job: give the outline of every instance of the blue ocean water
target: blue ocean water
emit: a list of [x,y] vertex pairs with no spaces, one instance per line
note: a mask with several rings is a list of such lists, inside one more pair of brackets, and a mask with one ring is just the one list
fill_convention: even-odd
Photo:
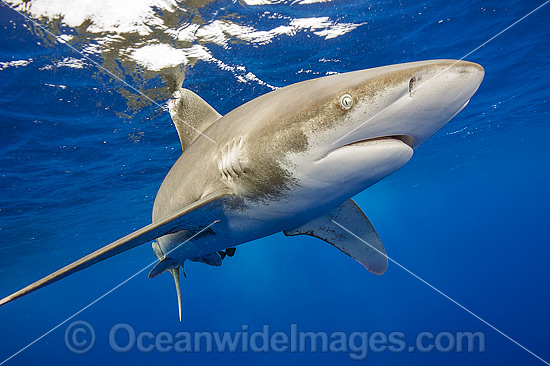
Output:
[[[486,78],[466,109],[418,149],[407,166],[354,198],[375,226],[390,257],[411,272],[391,261],[385,275],[375,276],[351,259],[317,239],[278,234],[237,247],[236,255],[216,268],[197,263],[186,264],[187,278],[182,280],[183,320],[179,323],[173,279],[166,275],[150,280],[143,271],[5,363],[9,364],[150,364],[154,362],[192,364],[356,364],[545,364],[465,309],[472,312],[543,359],[550,360],[548,341],[550,294],[548,282],[550,184],[548,142],[550,135],[550,35],[547,24],[550,6],[545,6],[480,48],[475,49],[543,3],[535,1],[402,2],[314,1],[177,2],[176,11],[148,1],[156,18],[144,17],[151,33],[120,32],[74,25],[64,3],[31,0],[24,4],[2,2],[0,9],[0,188],[0,298],[7,295],[110,242],[148,224],[156,191],[180,152],[178,137],[164,106],[170,96],[169,85],[182,81],[223,114],[275,88],[331,73],[427,59],[465,57],[484,66]],[[293,323],[302,331],[333,332],[404,333],[409,345],[420,332],[483,332],[485,352],[370,351],[365,360],[353,360],[348,352],[242,352],[164,352],[158,347],[146,353],[134,347],[127,354],[114,351],[108,333],[119,323],[129,324],[137,333],[220,332],[257,332],[269,325],[271,332],[290,332]],[[0,363],[147,266],[156,258],[147,244],[108,260],[0,308]],[[160,68],[130,55],[143,39],[178,47],[200,45],[211,56]],[[96,334],[94,348],[83,354],[72,353],[65,341],[67,326],[76,319],[91,323]],[[177,43],[154,20],[159,18],[173,29],[203,28]],[[87,59],[54,38],[63,35],[72,48],[85,52]],[[41,24],[44,29],[24,18],[22,13]],[[127,85],[144,92],[154,104]],[[225,23],[217,30],[209,26]]]

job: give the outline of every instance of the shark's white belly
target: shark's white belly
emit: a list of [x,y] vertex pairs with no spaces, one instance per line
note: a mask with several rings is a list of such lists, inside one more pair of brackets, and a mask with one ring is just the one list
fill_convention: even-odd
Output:
[[[301,156],[294,157],[292,164],[295,168],[292,172],[294,179],[292,188],[284,192],[277,199],[253,201],[246,201],[237,209],[226,207],[223,212],[223,220],[211,227],[217,235],[207,236],[198,240],[192,240],[182,246],[180,250],[174,251],[171,257],[184,259],[198,257],[282,231],[292,229],[330,212],[347,200],[400,168],[412,157],[412,148],[399,140],[388,138],[354,144],[337,149],[318,161],[306,163]],[[173,234],[173,240],[165,241],[163,250],[168,250],[189,238],[189,233]]]
[[343,147],[331,152],[321,159],[313,162],[309,161],[303,156],[297,155],[291,158],[292,174],[294,178],[293,187],[282,194],[280,198],[267,203],[261,202],[247,202],[247,209],[242,212],[227,212],[230,229],[237,231],[253,231],[261,227],[278,226],[276,231],[289,230],[307,222],[334,209],[353,196],[371,186],[400,168],[412,157],[413,151],[411,147],[399,140],[391,138],[383,138],[350,145]]

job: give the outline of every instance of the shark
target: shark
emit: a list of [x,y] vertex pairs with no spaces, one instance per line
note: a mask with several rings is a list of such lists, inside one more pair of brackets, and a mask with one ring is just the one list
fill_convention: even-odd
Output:
[[152,223],[113,242],[0,300],[3,305],[101,261],[146,243],[151,243],[158,261],[149,274],[150,279],[166,271],[174,277],[181,321],[180,275],[186,261],[201,262],[215,267],[234,255],[236,246],[280,232],[288,236],[307,235],[321,239],[357,261],[373,274],[382,275],[388,267],[387,254],[373,225],[352,197],[398,170],[412,158],[414,150],[464,109],[484,79],[484,69],[478,64],[462,60],[429,60],[385,66],[316,78],[280,88],[251,100],[223,116],[194,92],[181,87],[169,102],[169,110],[181,143],[182,153],[164,179],[155,198],[152,214]]

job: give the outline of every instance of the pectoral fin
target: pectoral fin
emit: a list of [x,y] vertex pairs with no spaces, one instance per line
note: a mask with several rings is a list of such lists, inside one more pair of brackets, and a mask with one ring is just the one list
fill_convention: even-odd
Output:
[[222,213],[221,209],[223,201],[228,195],[227,191],[220,190],[209,195],[163,219],[146,226],[88,255],[47,276],[11,295],[0,300],[0,306],[55,282],[65,277],[99,262],[167,234],[186,229],[198,231],[215,222],[222,218]]
[[[376,274],[383,274],[386,270],[388,265],[388,261],[385,250],[375,230],[370,222],[363,212],[354,201],[350,199],[329,214],[315,219],[295,229],[283,232],[286,236],[303,235],[308,235],[316,237],[327,242],[357,261],[370,271]],[[355,236],[341,228],[344,227],[353,233]],[[334,223],[339,223],[342,227]]]

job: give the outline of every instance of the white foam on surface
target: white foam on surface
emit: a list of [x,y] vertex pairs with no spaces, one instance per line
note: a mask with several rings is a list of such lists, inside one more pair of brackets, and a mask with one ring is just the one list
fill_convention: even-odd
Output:
[[3,70],[7,68],[14,67],[23,67],[28,65],[33,62],[33,58],[26,60],[17,60],[5,62],[0,62],[0,70]]
[[6,0],[6,2],[20,10],[25,9],[32,18],[45,17],[51,19],[62,19],[63,23],[70,27],[78,27],[86,21],[91,21],[87,31],[94,33],[138,33],[143,35],[151,33],[150,26],[162,24],[162,20],[156,13],[155,8],[171,12],[177,8],[177,3],[172,0],[74,0],[32,0],[31,6],[27,8],[21,0]]
[[[59,21],[63,25],[74,29],[86,25],[85,31],[90,40],[79,46],[81,52],[85,55],[99,55],[108,53],[122,60],[131,61],[148,70],[156,71],[201,60],[212,62],[221,69],[232,72],[239,82],[254,82],[275,89],[241,65],[229,65],[213,57],[209,47],[217,45],[231,50],[233,43],[248,44],[256,47],[276,41],[278,37],[292,37],[303,31],[327,40],[336,38],[354,30],[362,24],[348,23],[332,20],[327,16],[295,18],[269,11],[261,15],[273,19],[277,19],[277,23],[269,29],[258,29],[254,26],[223,18],[204,23],[169,24],[165,14],[188,11],[181,8],[175,0],[32,0],[29,6],[21,0],[5,0],[10,6],[29,15],[33,19],[46,19]],[[302,5],[329,2],[332,0],[296,0],[292,2],[283,0],[243,0],[244,6],[275,5]],[[54,64],[43,66],[40,70],[51,70],[55,67],[83,68],[90,64],[83,58],[68,57]],[[58,42],[70,44],[78,39],[72,34],[57,34]],[[0,63],[0,70],[9,67],[25,66],[26,60]],[[135,38],[142,41],[128,46],[127,40],[130,33]],[[170,38],[158,37],[164,32]]]
[[212,57],[205,47],[198,45],[193,45],[191,48],[177,49],[166,44],[158,43],[143,46],[143,47],[131,50],[130,55],[129,55],[136,63],[149,70],[157,71],[169,67],[188,64],[191,58],[204,60],[208,60]]

